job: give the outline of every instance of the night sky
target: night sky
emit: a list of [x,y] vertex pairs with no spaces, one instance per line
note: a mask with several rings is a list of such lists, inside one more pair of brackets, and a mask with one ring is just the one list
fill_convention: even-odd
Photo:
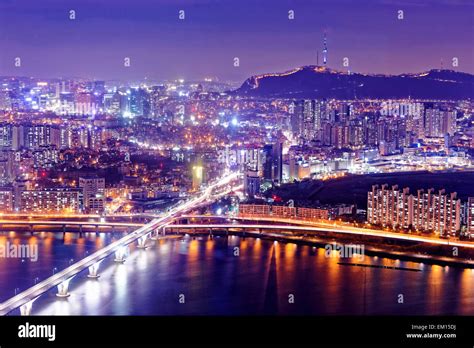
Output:
[[[226,80],[241,81],[253,74],[288,70],[303,65],[316,64],[316,50],[322,51],[323,32],[327,31],[329,52],[328,67],[342,69],[342,58],[349,57],[351,71],[377,73],[417,72],[440,67],[443,58],[445,68],[451,68],[452,56],[460,59],[457,70],[474,73],[474,1],[470,0],[217,0],[0,0],[0,75],[11,75],[45,77],[78,77],[128,80],[148,78],[153,79],[201,79],[208,76]],[[22,57],[21,68],[14,68],[14,57]],[[131,68],[123,67],[124,57],[131,57]],[[240,57],[240,68],[233,67],[233,57]],[[76,20],[69,20],[69,10],[76,10]],[[178,20],[178,10],[185,10],[185,20]],[[288,20],[288,10],[295,10],[295,20]],[[397,20],[397,10],[404,10],[404,20]]]

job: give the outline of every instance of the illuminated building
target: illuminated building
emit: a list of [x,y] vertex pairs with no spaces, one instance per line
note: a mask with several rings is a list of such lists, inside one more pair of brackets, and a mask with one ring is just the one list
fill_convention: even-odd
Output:
[[27,213],[66,213],[64,212],[76,213],[80,211],[80,196],[81,192],[79,189],[63,188],[47,188],[49,189],[29,190],[21,191],[20,204],[20,211]]
[[453,236],[457,235],[460,229],[460,217],[461,203],[457,196],[456,192],[449,194],[445,194],[445,190],[440,190],[438,193],[433,195],[432,222],[433,229],[437,234],[444,235],[448,234]]
[[199,190],[203,182],[203,169],[202,165],[195,165],[194,167],[193,165],[192,171],[193,175],[192,176],[192,189],[195,190]]
[[254,170],[248,170],[246,176],[245,175],[244,187],[244,191],[248,197],[253,197],[256,195],[260,192],[260,178],[258,174],[258,171]]
[[50,145],[51,135],[51,127],[42,125],[33,125],[25,127],[25,131],[24,135],[25,139],[24,142],[26,147],[30,149],[36,149],[42,146]]
[[24,131],[24,127],[21,125],[17,126],[13,126],[12,129],[12,150],[17,150],[21,149],[24,145],[24,136],[23,138]]
[[350,123],[349,128],[349,144],[351,147],[356,148],[360,147],[364,145],[364,131],[363,126],[361,121],[356,120],[352,120]]
[[468,235],[472,238],[474,238],[474,197],[470,197],[468,198],[467,209],[467,231]]
[[0,212],[12,212],[13,210],[13,190],[10,188],[0,188]]
[[300,219],[307,220],[322,220],[320,219],[326,220],[330,219],[330,213],[328,209],[310,208],[297,207],[297,213],[296,217]]
[[114,93],[108,93],[104,94],[103,99],[104,109],[109,113],[115,116],[120,115],[121,95],[117,92]]
[[282,178],[283,156],[282,152],[283,150],[283,144],[279,142],[265,145],[262,151],[263,159],[262,163],[263,167],[263,176],[266,181],[279,186],[282,182]]
[[428,106],[425,110],[425,137],[441,137],[446,134],[453,135],[456,131],[457,124],[456,123],[456,111],[449,111],[441,110],[437,108],[432,105],[428,104]]
[[270,214],[270,206],[268,205],[260,205],[244,204],[240,204],[239,207],[239,215],[244,216],[265,216]]
[[50,147],[41,148],[32,152],[34,167],[35,169],[42,168],[51,168],[55,166],[59,161],[59,152],[54,146]]
[[349,127],[345,125],[341,124],[335,124],[331,129],[331,145],[339,149],[347,147],[349,144]]
[[314,106],[314,101],[310,100],[303,100],[302,103],[301,115],[303,128],[302,131],[303,138],[308,141],[314,139],[316,130],[314,125],[315,121]]
[[27,186],[27,180],[23,180],[19,179],[21,180],[16,180],[13,184],[13,199],[14,199],[13,203],[13,207],[15,211],[20,211],[22,207],[22,193],[26,190]]
[[163,86],[153,86],[151,89],[150,96],[149,101],[150,99],[150,112],[152,117],[156,119],[157,119],[161,116],[163,112],[162,107],[163,109],[162,103],[162,99],[164,95],[165,91],[165,87]]
[[12,151],[0,151],[0,185],[4,185],[12,183],[13,181],[19,173],[19,161],[15,161],[16,154]]
[[4,148],[5,149],[11,149],[12,145],[12,125],[8,124],[0,124],[0,149]]
[[445,111],[443,115],[442,126],[442,128],[443,134],[447,134],[451,136],[455,134],[457,129],[456,111]]
[[384,226],[390,226],[394,228],[410,228],[410,226],[417,230],[433,232],[439,235],[457,235],[461,227],[461,203],[455,192],[448,195],[442,189],[436,194],[433,189],[425,190],[419,189],[416,195],[410,195],[408,187],[400,191],[396,185],[389,189],[387,184],[380,186],[374,185],[368,194],[367,217],[367,221],[372,224]]
[[95,101],[95,96],[91,93],[79,93],[76,95],[75,102],[75,107],[74,112],[75,114],[84,115],[94,115],[97,113],[98,107],[97,103]]
[[303,126],[303,110],[304,100],[303,102],[297,103],[293,102],[290,106],[290,126],[294,137],[297,138],[302,134]]
[[99,94],[99,95],[104,93],[105,91],[105,81],[94,81],[94,84],[93,89],[94,93]]
[[296,219],[313,221],[318,220],[327,220],[332,218],[331,209],[321,208],[310,208],[275,205],[271,206],[269,205],[247,204],[239,204],[239,216],[258,217],[291,218],[296,218]]
[[368,194],[367,221],[372,224],[386,226],[390,226],[394,228],[407,228],[411,225],[412,207],[412,200],[407,187],[401,190],[396,185],[389,189],[387,184],[380,186],[374,184]]
[[326,109],[327,107],[326,102],[319,100],[302,100],[293,104],[292,108],[293,112],[290,119],[291,129],[295,137],[303,137],[303,140],[310,141],[320,137],[323,121],[326,116]]
[[143,115],[144,103],[144,92],[142,89],[136,88],[131,88],[130,93],[130,113],[135,116]]
[[102,213],[105,208],[105,179],[96,177],[79,177],[79,186],[82,190],[83,196],[83,204],[85,212],[94,213]]
[[12,105],[9,92],[0,90],[0,110],[11,110]]
[[422,190],[418,190],[417,194],[413,199],[413,227],[418,230],[432,231],[438,234],[443,235],[447,234],[454,235],[458,233],[460,229],[460,213],[461,207],[460,200],[456,198],[456,193],[446,194],[444,190],[440,190],[437,195],[432,188],[426,191]]

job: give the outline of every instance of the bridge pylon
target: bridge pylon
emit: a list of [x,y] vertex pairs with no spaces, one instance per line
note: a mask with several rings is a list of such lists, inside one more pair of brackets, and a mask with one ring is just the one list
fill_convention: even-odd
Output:
[[150,234],[148,234],[141,237],[137,240],[137,248],[142,249],[146,249],[147,247],[146,243],[148,239],[149,235]]
[[70,294],[68,291],[69,284],[73,277],[69,278],[70,279],[65,280],[59,284],[58,283],[57,289],[58,287],[58,293],[55,295],[58,297],[65,298],[70,296]]
[[20,315],[23,316],[31,316],[32,306],[34,302],[38,297],[35,298],[29,301],[21,306],[20,307]]
[[99,267],[100,263],[104,260],[100,260],[88,268],[89,272],[88,276],[86,277],[96,279],[100,277],[100,275],[98,272]]
[[160,236],[160,235],[164,235],[164,228],[160,227],[156,228],[158,229],[153,230],[150,234],[150,239],[154,241],[158,240]]
[[115,257],[114,261],[118,263],[122,263],[125,262],[125,258],[127,249],[125,246],[120,247],[115,253]]

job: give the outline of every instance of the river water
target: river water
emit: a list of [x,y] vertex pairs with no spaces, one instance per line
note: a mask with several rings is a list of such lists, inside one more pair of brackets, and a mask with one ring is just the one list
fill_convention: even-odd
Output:
[[[176,239],[149,241],[150,248],[142,250],[131,247],[126,263],[116,265],[110,256],[99,267],[100,279],[87,279],[87,270],[75,277],[70,284],[71,296],[65,299],[57,298],[53,289],[40,297],[33,305],[32,315],[336,315],[382,314],[403,315],[474,315],[474,270],[433,265],[372,256],[345,258],[327,257],[324,248],[252,238],[216,236],[211,240],[208,236],[186,237],[181,240]],[[38,261],[9,258],[0,258],[0,301],[13,296],[16,288],[23,290],[49,276],[78,259],[120,237],[120,235],[87,233],[81,237],[76,233],[39,233],[32,236],[26,233],[11,232],[0,234],[0,242],[38,244]],[[340,261],[372,265],[401,267],[421,271],[414,271],[341,265]]]

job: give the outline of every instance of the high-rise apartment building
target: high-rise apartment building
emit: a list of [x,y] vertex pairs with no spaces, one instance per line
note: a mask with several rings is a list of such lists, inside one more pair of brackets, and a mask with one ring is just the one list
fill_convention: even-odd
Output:
[[105,179],[97,177],[79,177],[79,186],[82,190],[83,196],[83,202],[84,210],[88,212],[95,213],[102,213],[105,208]]
[[20,192],[20,211],[28,213],[76,213],[80,211],[80,190],[68,188],[51,188],[53,189],[25,190]]
[[263,170],[263,175],[264,179],[274,184],[279,185],[282,183],[283,151],[283,145],[281,142],[277,142],[277,143],[265,145],[262,151],[263,161],[262,160]]
[[474,197],[470,197],[468,198],[467,207],[467,231],[468,235],[472,238],[474,238]]
[[415,195],[410,195],[408,187],[400,191],[397,185],[390,188],[386,185],[379,186],[375,184],[368,193],[367,220],[369,223],[383,226],[390,226],[394,228],[412,228],[422,231],[430,231],[443,236],[449,235],[453,236],[458,234],[461,228],[461,203],[455,192],[447,195],[444,190],[440,190],[437,194],[433,189],[425,190],[419,189]]
[[389,189],[387,184],[380,186],[376,185],[372,186],[372,190],[368,194],[368,200],[367,219],[369,223],[384,226],[390,226],[394,228],[407,228],[411,225],[412,211],[411,196],[407,187],[401,190],[396,185]]

